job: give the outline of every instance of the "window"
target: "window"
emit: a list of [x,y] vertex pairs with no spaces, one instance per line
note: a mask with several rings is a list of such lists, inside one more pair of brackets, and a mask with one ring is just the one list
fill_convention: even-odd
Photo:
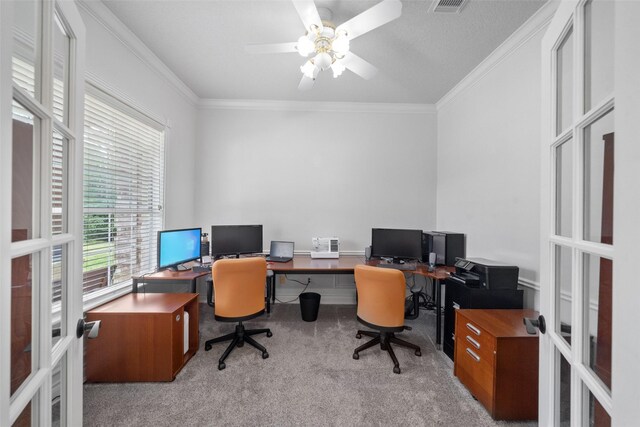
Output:
[[105,287],[129,283],[132,276],[155,270],[157,231],[161,230],[163,225],[164,161],[164,133],[160,125],[139,112],[89,84],[85,99],[84,177],[83,287],[85,295]]

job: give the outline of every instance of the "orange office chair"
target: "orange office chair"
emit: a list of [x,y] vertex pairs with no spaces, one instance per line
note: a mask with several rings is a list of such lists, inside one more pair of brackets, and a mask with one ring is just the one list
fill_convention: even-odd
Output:
[[353,359],[359,359],[359,352],[374,346],[379,343],[382,350],[386,350],[390,356],[394,364],[393,372],[397,374],[401,372],[398,361],[392,348],[391,343],[415,350],[415,356],[421,356],[420,347],[396,337],[394,333],[412,329],[404,325],[405,303],[405,277],[401,271],[392,269],[384,269],[372,266],[358,265],[355,269],[355,279],[358,298],[357,315],[358,321],[368,327],[380,332],[358,330],[356,336],[359,340],[364,335],[373,337],[373,339],[355,349],[353,355]]
[[266,273],[267,268],[265,259],[261,257],[254,258],[226,259],[215,261],[212,268],[213,283],[215,299],[214,316],[216,320],[224,322],[239,322],[234,332],[205,342],[205,351],[209,351],[214,343],[231,340],[231,342],[219,360],[218,370],[226,369],[225,360],[235,347],[242,347],[245,341],[262,352],[262,359],[270,357],[265,347],[256,342],[251,336],[265,332],[268,338],[272,336],[270,329],[245,330],[243,321],[253,319],[265,313],[265,297],[264,293]]

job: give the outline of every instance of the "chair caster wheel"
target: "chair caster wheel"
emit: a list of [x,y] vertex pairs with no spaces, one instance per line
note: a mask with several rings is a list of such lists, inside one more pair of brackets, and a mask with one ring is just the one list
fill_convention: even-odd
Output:
[[225,363],[219,363],[218,368],[220,370],[222,370],[226,368],[226,367]]
[[238,348],[242,348],[244,346],[244,342],[242,341],[243,342],[238,342],[237,345]]
[[359,355],[358,353],[354,353],[353,355],[353,359],[355,360],[359,360]]
[[356,338],[359,339],[363,338],[362,337],[362,335],[358,333],[357,335],[356,333]]
[[267,353],[266,351],[262,353],[262,357],[263,359],[267,359],[269,356],[268,351]]
[[271,331],[270,331],[266,333],[267,338],[268,337],[272,337],[272,335],[273,335]]
[[207,351],[211,350],[212,346],[211,344],[205,344],[205,351]]
[[420,357],[421,356],[421,352],[420,350],[416,350],[415,353],[415,355]]
[[400,374],[401,372],[400,368],[397,366],[396,365],[393,369],[393,372],[396,374]]

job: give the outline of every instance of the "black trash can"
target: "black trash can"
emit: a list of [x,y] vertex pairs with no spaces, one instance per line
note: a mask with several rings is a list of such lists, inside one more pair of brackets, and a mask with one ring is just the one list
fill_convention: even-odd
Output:
[[320,294],[312,292],[306,292],[299,295],[301,314],[303,320],[308,322],[312,322],[317,320],[321,296]]

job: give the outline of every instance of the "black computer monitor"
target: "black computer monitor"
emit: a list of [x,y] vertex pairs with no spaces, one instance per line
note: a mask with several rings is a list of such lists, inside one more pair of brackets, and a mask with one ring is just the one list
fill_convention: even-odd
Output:
[[395,259],[421,259],[422,255],[422,230],[400,229],[392,229],[372,228],[372,244],[371,253],[372,257],[391,257]]
[[191,228],[189,229],[182,229],[158,231],[157,246],[157,257],[158,269],[175,269],[180,264],[199,259],[201,255],[200,250],[200,246],[201,228]]
[[211,256],[218,257],[226,255],[234,255],[258,253],[263,251],[263,225],[215,225],[211,227],[210,243],[211,241]]

